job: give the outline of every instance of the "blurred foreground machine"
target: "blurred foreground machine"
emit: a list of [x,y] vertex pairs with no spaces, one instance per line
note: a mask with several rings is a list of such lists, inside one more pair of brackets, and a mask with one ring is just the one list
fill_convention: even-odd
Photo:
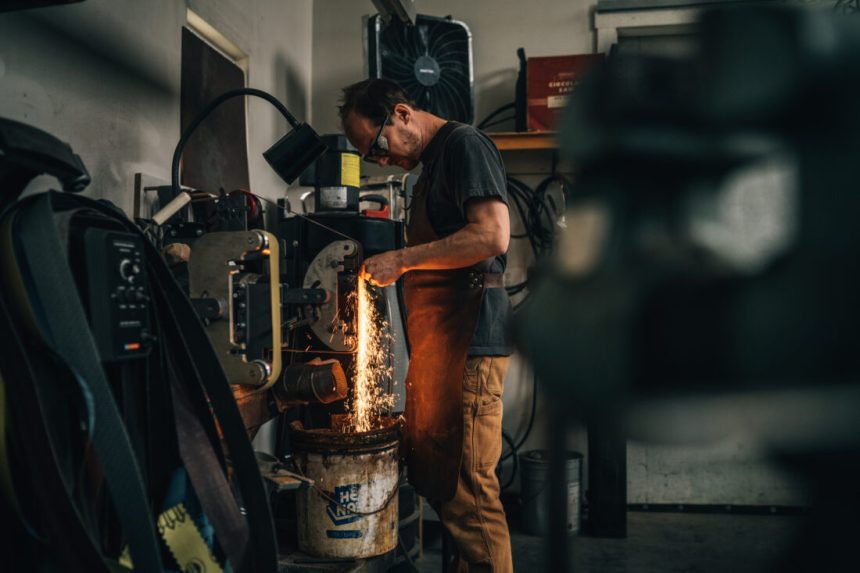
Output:
[[[627,437],[675,441],[708,438],[739,428],[759,438],[772,454],[805,481],[814,506],[802,542],[794,544],[785,561],[802,570],[840,570],[852,561],[859,501],[853,481],[860,459],[860,333],[856,325],[860,312],[858,259],[860,199],[860,113],[854,101],[860,82],[860,21],[837,13],[794,10],[784,7],[721,10],[706,14],[700,23],[699,55],[682,60],[642,56],[613,56],[577,89],[563,127],[562,148],[577,167],[578,178],[567,219],[569,229],[553,265],[544,267],[539,286],[519,317],[519,340],[531,358],[551,400],[555,459],[564,447],[562,426],[572,410],[589,423],[592,464],[608,472],[591,478],[592,490],[603,481],[615,488],[608,512],[625,517],[624,443]],[[563,509],[566,495],[561,463],[556,461],[553,482],[551,571],[568,570]]]

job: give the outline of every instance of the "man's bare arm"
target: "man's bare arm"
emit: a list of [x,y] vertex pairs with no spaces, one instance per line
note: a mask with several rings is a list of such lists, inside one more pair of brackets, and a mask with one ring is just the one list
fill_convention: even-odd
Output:
[[468,223],[461,229],[442,239],[424,244],[388,252],[368,258],[363,266],[361,276],[373,284],[383,286],[393,283],[403,274],[411,270],[434,270],[464,268],[491,257],[503,254],[507,250],[510,237],[510,219],[507,205],[497,198],[482,198],[469,201],[466,206],[466,216]]

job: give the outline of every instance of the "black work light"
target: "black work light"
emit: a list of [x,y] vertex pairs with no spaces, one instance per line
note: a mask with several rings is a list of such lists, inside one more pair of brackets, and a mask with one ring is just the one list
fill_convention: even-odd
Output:
[[308,124],[299,122],[282,103],[269,93],[253,88],[240,88],[225,92],[214,99],[203,108],[184,131],[175,149],[172,162],[172,184],[174,197],[180,194],[179,177],[179,167],[182,151],[190,137],[198,126],[215,108],[228,99],[239,96],[252,95],[266,100],[276,107],[287,120],[293,129],[262,154],[276,173],[289,185],[309,166],[324,153],[327,149],[314,129]]

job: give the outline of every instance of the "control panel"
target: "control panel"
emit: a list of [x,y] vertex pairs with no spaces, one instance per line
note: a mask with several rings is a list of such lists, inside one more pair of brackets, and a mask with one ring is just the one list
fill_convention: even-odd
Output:
[[133,234],[97,228],[86,229],[84,240],[86,256],[89,318],[91,328],[103,361],[113,361],[145,356],[148,352],[149,333],[150,299],[147,287],[143,243],[141,238]]

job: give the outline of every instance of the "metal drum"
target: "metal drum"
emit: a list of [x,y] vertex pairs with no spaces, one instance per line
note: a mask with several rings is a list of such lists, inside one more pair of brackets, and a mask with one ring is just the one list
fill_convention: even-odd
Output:
[[[545,536],[549,534],[549,492],[548,488],[549,474],[549,453],[543,450],[533,450],[520,455],[519,460],[521,472],[522,522],[524,530],[529,534]],[[565,465],[567,489],[567,533],[572,534],[578,533],[580,526],[581,482],[583,455],[577,452],[569,451],[566,455]]]
[[340,432],[337,428],[307,430],[294,426],[291,430],[291,438],[296,465],[304,475],[314,481],[314,486],[304,486],[297,494],[298,544],[300,550],[311,555],[328,558],[364,558],[385,554],[397,546],[399,463],[398,457],[399,437],[399,421],[387,418],[379,421],[371,431],[358,433]]

